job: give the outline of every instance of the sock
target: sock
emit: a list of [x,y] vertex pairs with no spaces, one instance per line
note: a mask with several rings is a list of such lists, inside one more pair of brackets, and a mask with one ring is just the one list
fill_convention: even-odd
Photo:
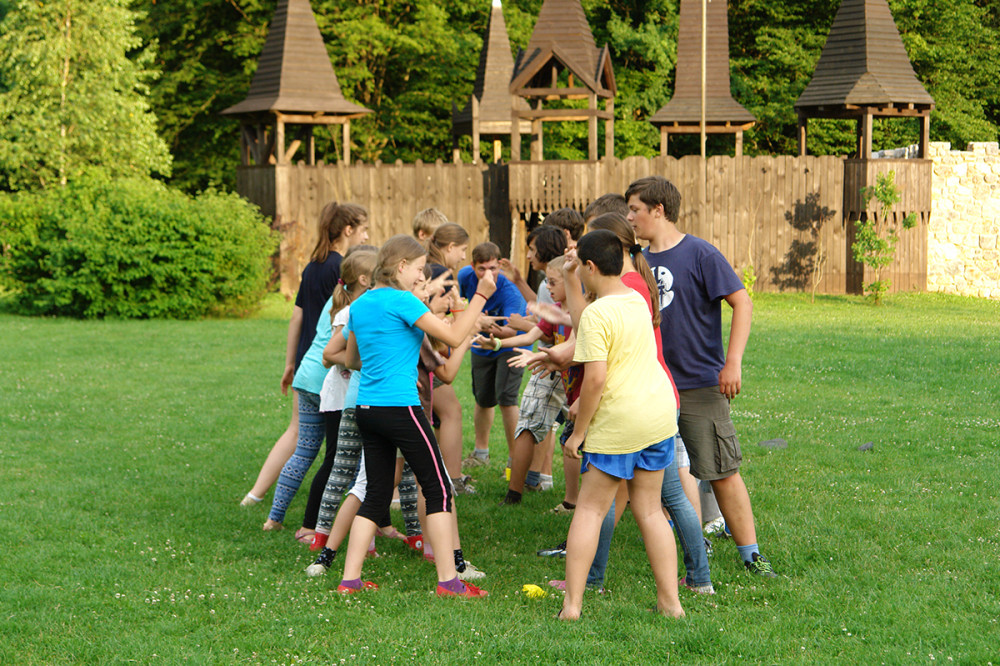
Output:
[[477,448],[473,450],[472,455],[482,460],[487,460],[489,457],[489,448],[483,449],[479,449]]
[[351,580],[344,579],[341,581],[340,586],[351,588],[356,590],[361,589],[361,579],[359,578]]
[[759,548],[757,543],[744,546],[737,546],[740,555],[744,562],[752,562],[754,553],[759,553]]
[[460,595],[466,591],[466,585],[456,576],[454,579],[442,582],[438,581],[438,587],[443,588],[449,591]]
[[567,509],[571,510],[575,509],[576,505],[577,504],[570,503],[564,500],[563,499],[562,505]]
[[545,484],[552,484],[553,482],[553,476],[551,475],[540,474],[540,483]]
[[539,486],[541,478],[540,472],[532,470],[528,470],[526,477],[526,482],[525,480],[527,486]]
[[466,564],[463,555],[462,548],[454,549],[454,558],[456,570],[460,573],[464,572],[466,568]]
[[250,492],[247,492],[246,497],[250,499],[254,502],[257,503],[261,502],[263,498],[258,497],[254,495]]
[[522,502],[522,493],[508,489],[504,502],[508,504],[514,504]]
[[423,552],[425,557],[434,558],[434,552],[429,541],[426,539],[424,539],[423,544]]
[[331,566],[336,555],[336,550],[324,547],[320,554],[315,560],[315,564],[320,564],[327,568]]
[[375,538],[373,537],[368,547],[368,552],[370,553],[375,551],[376,549]]

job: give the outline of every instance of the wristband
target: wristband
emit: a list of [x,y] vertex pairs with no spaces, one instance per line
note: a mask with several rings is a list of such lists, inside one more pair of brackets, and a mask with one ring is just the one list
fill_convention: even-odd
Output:
[[498,338],[495,339],[494,347],[494,351],[499,351],[502,347],[502,340]]
[[475,292],[474,296],[481,296],[485,299],[483,300],[488,300],[488,297],[487,297],[483,294],[482,293],[477,291],[478,292]]

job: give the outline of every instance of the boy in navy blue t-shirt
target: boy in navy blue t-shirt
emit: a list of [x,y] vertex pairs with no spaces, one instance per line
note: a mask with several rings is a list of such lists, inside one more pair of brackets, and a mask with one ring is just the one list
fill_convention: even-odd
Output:
[[[728,404],[741,390],[742,358],[751,329],[752,303],[745,289],[729,263],[716,248],[702,239],[681,233],[676,227],[681,195],[669,181],[656,175],[632,182],[625,195],[630,212],[628,218],[639,238],[650,242],[644,253],[659,286],[663,354],[680,394],[679,428],[691,461],[691,475],[711,483],[720,508],[748,571],[766,577],[776,576],[769,561],[759,551],[749,493],[739,471],[742,456]],[[723,350],[720,300],[724,300],[734,309],[728,349]]]

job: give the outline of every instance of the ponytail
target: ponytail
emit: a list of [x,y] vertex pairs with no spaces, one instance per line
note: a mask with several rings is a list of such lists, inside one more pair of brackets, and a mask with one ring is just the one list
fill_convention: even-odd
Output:
[[659,289],[651,269],[642,252],[641,246],[637,243],[634,230],[625,217],[618,213],[605,213],[591,221],[588,226],[591,230],[598,229],[605,229],[614,233],[621,243],[623,251],[627,251],[631,258],[633,268],[643,279],[648,289],[652,306],[652,321],[655,328],[659,327],[661,320],[661,315],[659,305]]

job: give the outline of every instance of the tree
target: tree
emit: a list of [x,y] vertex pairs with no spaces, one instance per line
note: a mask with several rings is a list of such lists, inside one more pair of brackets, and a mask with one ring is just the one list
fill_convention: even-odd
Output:
[[165,143],[157,136],[155,119],[145,98],[153,74],[149,69],[153,52],[141,44],[135,29],[137,17],[126,0],[60,0],[46,3],[16,0],[0,7],[0,137],[0,190],[39,189],[67,182],[85,171],[101,171],[111,176],[169,174],[171,159]]

